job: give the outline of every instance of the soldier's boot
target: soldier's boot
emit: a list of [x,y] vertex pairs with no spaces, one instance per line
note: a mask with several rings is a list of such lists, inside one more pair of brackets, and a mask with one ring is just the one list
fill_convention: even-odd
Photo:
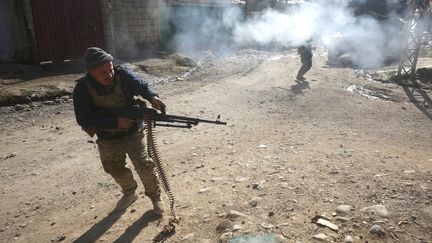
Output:
[[160,195],[154,195],[156,196],[151,196],[150,198],[153,205],[153,211],[157,214],[162,216],[165,211],[165,205]]
[[296,75],[296,80],[302,81],[306,80],[305,79],[303,75],[305,74],[304,70],[304,66],[302,66],[298,72],[297,77]]
[[122,198],[117,202],[116,209],[119,210],[123,210],[127,208],[139,198],[135,192],[132,193],[124,194]]
[[296,78],[296,80],[303,81],[306,79],[302,76],[297,75]]

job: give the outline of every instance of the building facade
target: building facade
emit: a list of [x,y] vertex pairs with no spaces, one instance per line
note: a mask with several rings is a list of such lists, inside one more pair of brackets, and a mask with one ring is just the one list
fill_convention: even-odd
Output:
[[149,50],[156,50],[160,48],[159,0],[0,0],[0,29],[1,33],[0,54],[0,62],[30,62],[59,61],[81,57],[86,48],[90,46],[98,46],[104,48],[119,58],[133,57],[138,56]]
[[131,57],[138,56],[149,50],[159,49],[160,45],[160,27],[159,20],[160,16],[159,1],[151,0],[100,0],[101,4],[103,27],[104,25],[104,36],[106,49],[112,53],[119,57]]

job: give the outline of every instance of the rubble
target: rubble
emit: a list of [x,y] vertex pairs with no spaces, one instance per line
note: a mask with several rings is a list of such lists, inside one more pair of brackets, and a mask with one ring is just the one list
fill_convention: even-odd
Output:
[[384,205],[372,205],[374,206],[365,207],[360,210],[360,212],[373,215],[373,216],[380,217],[384,218],[389,217],[390,214],[389,213]]
[[378,225],[374,225],[370,228],[369,233],[375,235],[376,235],[382,238],[385,237],[385,231]]
[[339,215],[345,215],[349,214],[353,209],[354,211],[354,207],[350,205],[340,205],[336,207],[335,212]]

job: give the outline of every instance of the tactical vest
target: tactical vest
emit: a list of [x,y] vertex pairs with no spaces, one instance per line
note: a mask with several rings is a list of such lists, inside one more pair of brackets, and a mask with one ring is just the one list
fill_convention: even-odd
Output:
[[[91,97],[96,113],[102,114],[115,115],[112,111],[130,107],[128,102],[122,89],[122,82],[119,74],[113,79],[113,87],[111,87],[114,91],[107,95],[98,95],[96,90],[91,83],[90,79],[86,78],[85,83]],[[118,132],[126,132],[128,129],[122,129],[116,128],[114,129],[98,129],[100,130],[109,132],[113,133]]]

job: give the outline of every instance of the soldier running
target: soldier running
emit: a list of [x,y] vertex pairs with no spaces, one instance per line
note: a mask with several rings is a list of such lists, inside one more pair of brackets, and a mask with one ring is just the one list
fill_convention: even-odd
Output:
[[312,51],[312,47],[311,42],[309,39],[307,42],[298,47],[298,53],[300,56],[302,65],[297,74],[296,79],[301,81],[305,80],[304,75],[305,74],[311,69],[312,65],[312,58],[313,56]]

